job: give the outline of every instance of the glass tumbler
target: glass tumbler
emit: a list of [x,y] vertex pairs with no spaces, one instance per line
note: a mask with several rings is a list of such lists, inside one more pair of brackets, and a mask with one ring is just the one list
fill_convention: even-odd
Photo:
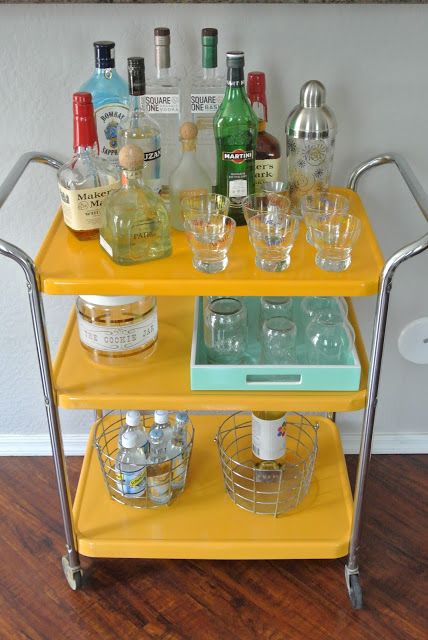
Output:
[[278,316],[285,317],[292,320],[292,313],[293,301],[291,297],[260,297],[260,328],[262,327],[264,322],[270,318]]
[[277,316],[268,319],[262,324],[261,341],[261,363],[266,364],[294,364],[297,362],[296,353],[296,345],[297,327],[292,321],[285,317]]
[[336,313],[340,313],[345,317],[347,317],[348,310],[348,306],[344,298],[340,297],[314,296],[303,297],[301,304],[301,308],[302,314],[306,322],[307,323],[315,317],[315,315],[322,311],[326,311]]
[[324,220],[334,214],[345,214],[349,212],[350,200],[341,194],[330,192],[326,193],[317,193],[304,196],[300,201],[301,213],[305,221],[307,228],[306,239],[309,244],[314,245],[310,223],[312,217],[317,216]]
[[355,337],[354,331],[348,320],[340,313],[336,312],[322,311],[315,315],[306,328],[307,354],[309,364],[331,365],[346,364],[346,357],[353,348]]
[[321,269],[334,272],[340,272],[349,268],[352,258],[352,249],[360,234],[361,226],[361,222],[359,218],[350,214],[340,215],[335,214],[325,219],[317,218],[311,218],[311,229],[316,251],[315,263]]
[[296,216],[289,214],[274,215],[268,213],[256,215],[249,219],[248,226],[250,241],[255,251],[256,255],[255,261],[257,266],[262,270],[272,272],[282,271],[288,268],[291,259],[290,254],[298,233],[299,225],[299,220]]
[[278,193],[265,192],[248,195],[242,201],[242,207],[247,225],[250,218],[260,214],[273,214],[277,215],[281,214],[288,213],[290,209],[290,201],[288,197]]
[[235,298],[218,298],[211,302],[206,310],[204,318],[204,340],[209,363],[220,364],[237,364],[241,363],[246,353],[248,332],[247,325],[247,314],[245,305],[239,300]]
[[227,253],[232,243],[236,227],[236,223],[231,217],[218,214],[211,214],[207,216],[185,216],[184,223],[184,228],[188,242],[193,254],[192,261],[195,268],[199,271],[207,273],[216,273],[224,270],[228,263],[228,258]]
[[208,216],[214,214],[219,214],[227,216],[229,211],[230,201],[228,197],[218,194],[199,194],[201,195],[187,196],[181,199],[181,208],[184,219],[187,216]]

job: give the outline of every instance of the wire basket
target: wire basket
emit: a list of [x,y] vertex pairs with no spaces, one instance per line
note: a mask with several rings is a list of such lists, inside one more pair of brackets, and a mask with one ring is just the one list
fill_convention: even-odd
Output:
[[220,427],[216,438],[226,491],[236,505],[248,511],[258,514],[278,516],[294,509],[302,502],[309,489],[317,453],[317,434],[318,424],[310,421],[307,417],[296,413],[288,413],[286,417],[286,449],[284,457],[280,460],[278,469],[257,468],[256,464],[260,461],[252,454],[252,425],[251,418],[240,413],[235,413],[227,418]]
[[[152,508],[171,503],[176,497],[184,491],[194,438],[194,428],[189,418],[186,443],[181,453],[162,463],[148,463],[144,465],[127,463],[125,471],[116,464],[116,459],[119,449],[119,433],[125,425],[125,415],[110,412],[96,422],[94,437],[94,445],[97,450],[100,464],[106,486],[112,499],[122,504],[136,508]],[[153,415],[142,415],[142,425],[147,433],[154,423]],[[132,482],[136,487],[144,489],[132,495]]]

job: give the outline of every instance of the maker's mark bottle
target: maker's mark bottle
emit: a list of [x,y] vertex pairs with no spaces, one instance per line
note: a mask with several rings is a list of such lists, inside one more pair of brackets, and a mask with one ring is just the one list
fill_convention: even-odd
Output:
[[227,69],[227,79],[225,96],[214,119],[214,134],[216,141],[217,169],[217,177],[216,192],[229,197],[231,202],[229,215],[236,220],[237,225],[245,225],[245,220],[242,210],[242,199],[255,191],[255,166],[258,119],[251,107],[245,90],[244,71],[244,52],[234,51],[226,53]]

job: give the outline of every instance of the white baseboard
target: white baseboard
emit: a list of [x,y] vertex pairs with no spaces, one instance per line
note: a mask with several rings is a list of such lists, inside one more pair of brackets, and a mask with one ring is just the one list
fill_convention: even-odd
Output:
[[[373,449],[373,454],[428,454],[428,433],[382,433],[374,436]],[[51,448],[49,436],[45,434],[26,435],[0,434],[0,456],[46,456],[51,455]],[[82,456],[85,452],[87,441],[87,434],[64,434],[63,439],[65,454],[71,456]],[[342,440],[345,453],[352,454],[358,453],[360,442],[360,434],[343,434]]]

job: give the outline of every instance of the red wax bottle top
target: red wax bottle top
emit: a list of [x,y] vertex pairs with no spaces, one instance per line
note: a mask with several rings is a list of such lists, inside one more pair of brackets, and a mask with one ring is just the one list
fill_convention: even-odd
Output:
[[260,71],[253,71],[248,73],[247,80],[247,95],[252,106],[255,103],[259,103],[263,105],[264,113],[264,120],[267,121],[267,112],[266,89],[265,73]]
[[75,151],[79,147],[92,147],[98,142],[94,111],[92,101],[92,95],[88,92],[77,92],[73,94],[73,147]]

